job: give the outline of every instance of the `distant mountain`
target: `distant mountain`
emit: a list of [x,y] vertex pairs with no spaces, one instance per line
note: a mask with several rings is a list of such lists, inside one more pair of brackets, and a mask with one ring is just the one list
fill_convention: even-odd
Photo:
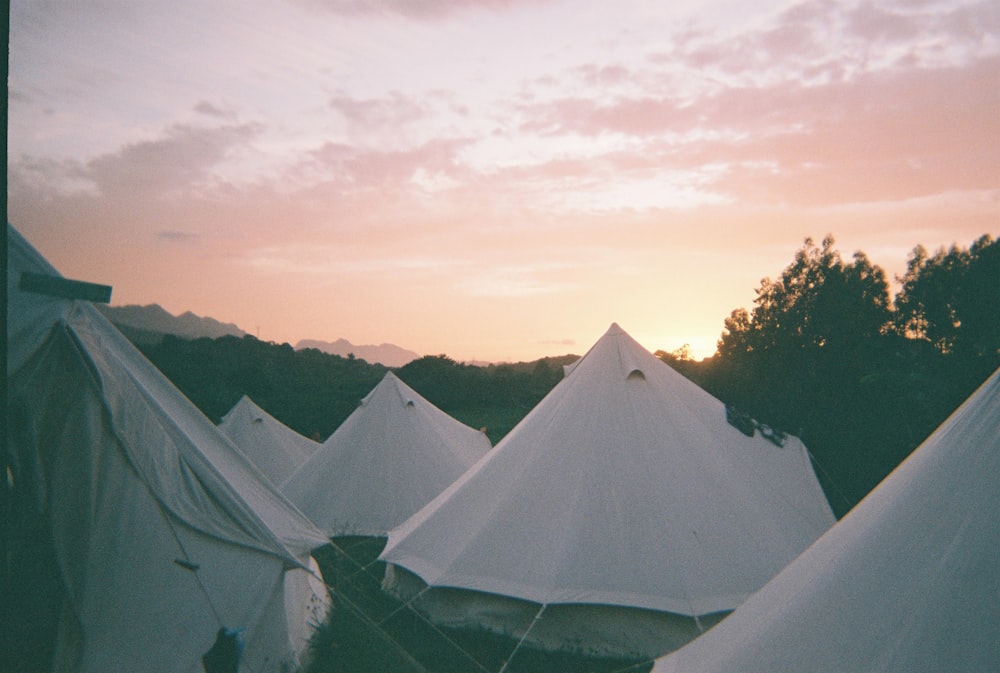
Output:
[[392,344],[385,343],[378,345],[355,345],[343,338],[333,342],[317,340],[301,340],[295,346],[296,351],[311,348],[330,354],[346,357],[350,354],[369,363],[379,363],[389,367],[401,367],[414,360],[418,359],[422,356],[417,353]]
[[142,341],[159,340],[160,335],[169,334],[191,339],[203,337],[214,338],[230,336],[245,337],[247,333],[234,324],[221,322],[213,318],[198,316],[189,311],[178,316],[174,316],[157,304],[143,306],[135,305],[118,306],[96,305],[129,339]]
[[[224,336],[245,337],[247,333],[234,324],[221,322],[213,318],[198,316],[189,311],[176,317],[157,304],[143,306],[135,305],[118,306],[96,305],[130,340],[137,343],[154,344],[161,342],[164,333],[191,339],[206,337],[214,339]],[[370,363],[378,363],[390,367],[400,367],[422,356],[418,353],[387,343],[376,345],[355,345],[345,339],[339,339],[334,342],[315,340],[302,340],[295,346],[296,350],[314,348],[326,353],[345,357],[351,354]]]

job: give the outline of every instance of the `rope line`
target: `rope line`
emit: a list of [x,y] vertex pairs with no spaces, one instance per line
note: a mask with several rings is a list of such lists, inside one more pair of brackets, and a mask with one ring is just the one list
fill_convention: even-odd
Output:
[[[198,572],[200,565],[192,560],[176,529],[171,516],[167,511],[163,513],[171,532],[184,558],[183,562],[179,559],[174,559],[177,565],[192,573],[216,621],[218,628],[225,628],[226,626],[213,602],[209,593]],[[240,668],[246,670],[250,673],[257,673],[257,669],[250,665],[246,658],[240,656]]]
[[[383,626],[390,618],[406,610],[441,637],[449,646],[462,655],[484,673],[493,673],[470,653],[425,617],[413,606],[413,602],[427,591],[431,587],[427,586],[410,599],[406,601],[381,620],[377,622],[361,612],[360,607],[320,577],[320,579],[339,599],[348,601],[363,617],[370,625],[375,627],[400,648],[409,658],[413,658],[405,649]],[[331,539],[330,544],[341,556],[345,557],[360,570],[351,577],[354,577],[362,573],[381,584],[381,579],[370,573],[368,569],[377,562],[377,559],[368,564],[362,565],[355,559],[345,552],[343,548]]]
[[423,673],[431,673],[421,663],[412,656],[402,644],[387,631],[365,614],[361,607],[342,594],[339,594],[336,599],[352,610],[360,619],[368,625],[374,628],[386,639],[394,645],[400,653],[420,671]]
[[822,473],[835,492],[836,492],[847,506],[847,510],[850,511],[857,503],[851,500],[841,489],[837,483],[823,465],[819,462],[814,454],[807,448],[806,449],[807,453],[813,463]]
[[505,673],[508,665],[520,649],[522,645],[543,614],[548,604],[542,604],[536,613],[534,618],[517,643],[512,651],[499,670],[498,673]]
[[[387,615],[378,620],[368,616],[359,604],[325,581],[322,575],[308,568],[308,572],[327,588],[335,599],[342,602],[368,626],[375,629],[390,643],[421,673],[430,673],[428,669],[409,652],[404,644],[383,626],[402,611],[407,610],[423,624],[443,639],[446,644],[476,667],[482,673],[506,673],[510,664],[526,642],[527,638],[541,620],[548,604],[541,604],[533,619],[499,669],[495,672],[490,670],[473,655],[422,614],[414,605],[432,586],[426,585],[410,599],[404,601]],[[346,552],[344,547],[331,538],[330,545],[337,553],[339,558],[345,558],[355,568],[346,578],[356,578],[363,575],[381,584],[381,579],[369,570],[380,561],[376,560],[363,564]],[[653,665],[658,657],[654,657],[626,665],[609,673],[633,673],[645,670],[649,666]],[[706,630],[695,616],[696,623],[701,633]]]
[[208,604],[219,628],[226,627],[208,592],[207,588],[202,581],[198,572],[199,564],[193,562],[178,534],[171,517],[169,513],[165,512],[163,513],[172,534],[179,547],[184,558],[184,564],[179,563],[177,564],[191,572],[194,576],[198,585]]

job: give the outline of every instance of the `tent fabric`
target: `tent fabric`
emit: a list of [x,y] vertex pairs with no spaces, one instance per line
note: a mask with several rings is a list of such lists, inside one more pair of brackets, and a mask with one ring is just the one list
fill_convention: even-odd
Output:
[[[319,570],[308,554],[326,538],[273,487],[200,412],[89,303],[21,292],[17,283],[22,271],[59,274],[8,224],[8,457],[12,490],[12,538],[39,554],[38,564],[52,568],[56,589],[51,624],[19,626],[52,630],[52,670],[78,672],[131,670],[196,673],[220,626],[245,629],[247,670],[272,670],[299,665],[314,620],[324,611],[328,598],[311,575]],[[13,567],[15,578],[40,579],[29,567]]]
[[241,452],[255,464],[274,485],[281,486],[301,464],[318,449],[320,443],[305,437],[282,423],[244,395],[222,419],[218,427],[237,447]]
[[798,438],[788,437],[781,448],[759,435],[749,438],[727,423],[724,405],[641,347],[615,323],[567,375],[485,458],[405,523],[390,532],[381,559],[416,574],[431,587],[453,587],[519,598],[543,604],[588,603],[627,606],[694,616],[734,609],[831,526],[835,520],[814,474],[807,451]]
[[383,536],[440,493],[487,453],[491,445],[485,434],[461,423],[443,412],[390,372],[363,400],[360,405],[283,486],[283,491],[314,523],[331,536],[352,535]]
[[872,492],[823,537],[714,630],[654,665],[654,673],[740,673],[748,671],[809,671],[815,673],[936,673],[940,671],[996,671],[1000,660],[1000,487],[1000,373],[999,369]]

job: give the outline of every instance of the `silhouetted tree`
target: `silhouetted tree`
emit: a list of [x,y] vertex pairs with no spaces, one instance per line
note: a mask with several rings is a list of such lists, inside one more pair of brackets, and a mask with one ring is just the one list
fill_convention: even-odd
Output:
[[[809,238],[777,280],[762,279],[752,311],[737,308],[725,321],[725,330],[718,344],[717,362],[707,372],[704,384],[721,399],[736,404],[763,421],[799,435],[824,465],[833,484],[824,485],[850,491],[835,506],[841,513],[884,475],[886,463],[896,464],[896,451],[880,447],[875,455],[872,445],[891,421],[882,412],[886,380],[879,376],[892,345],[885,336],[891,332],[892,316],[889,288],[884,271],[859,252],[847,263],[835,248],[833,237],[828,235],[818,247]],[[883,458],[887,450],[892,458]]]
[[958,361],[986,360],[997,365],[997,356],[1000,351],[1000,244],[985,234],[965,250],[953,245],[949,251],[942,249],[930,257],[923,246],[917,246],[910,255],[906,273],[901,279],[902,287],[895,300],[897,330],[909,338],[929,341],[942,355],[951,356]]
[[829,408],[846,386],[853,386],[870,370],[874,344],[891,322],[889,291],[884,271],[875,265],[861,252],[855,253],[852,262],[846,264],[834,247],[834,239],[828,235],[818,248],[809,238],[777,280],[763,279],[758,289],[753,312],[737,308],[725,321],[725,330],[718,344],[718,352],[731,389],[740,404],[771,422],[796,431],[806,409]]
[[968,251],[957,247],[929,256],[921,246],[914,249],[899,293],[891,305],[884,272],[859,251],[848,264],[842,259],[829,235],[818,248],[809,238],[777,280],[763,279],[752,310],[735,309],[726,320],[715,359],[692,371],[692,376],[721,399],[738,405],[764,421],[799,434],[817,457],[825,487],[846,493],[843,499],[830,498],[839,513],[862,497],[936,427],[998,364],[1000,333],[1000,249],[988,235],[978,239]]

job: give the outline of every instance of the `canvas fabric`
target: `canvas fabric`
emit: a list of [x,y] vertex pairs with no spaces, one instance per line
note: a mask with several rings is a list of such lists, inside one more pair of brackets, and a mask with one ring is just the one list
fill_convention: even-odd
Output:
[[320,443],[307,438],[285,425],[244,395],[221,420],[218,426],[221,432],[229,438],[245,456],[251,460],[274,485],[281,486],[300,465],[319,448]]
[[[327,595],[310,577],[317,569],[308,554],[326,541],[324,536],[261,476],[253,465],[89,303],[20,292],[18,282],[21,271],[58,275],[14,229],[8,225],[8,458],[12,488],[12,537],[38,553],[47,577],[41,577],[30,568],[15,568],[17,576],[42,582],[53,605],[50,623],[39,625],[52,636],[53,671],[154,671],[196,673],[220,626],[245,629],[247,670],[271,670],[297,666],[310,630],[303,627],[303,613],[318,615]],[[286,600],[299,591],[295,606]]]
[[383,536],[440,493],[487,453],[491,444],[484,433],[461,423],[437,408],[389,371],[344,422],[289,479],[282,488],[284,494],[319,527],[331,536],[352,535]]
[[995,671],[1000,661],[1000,530],[1000,373],[999,369],[893,472],[819,541],[710,633],[655,664],[654,673],[742,673],[748,671],[809,671],[815,673],[936,673],[942,671]]
[[478,464],[411,518],[391,532],[381,559],[411,571],[432,587],[455,587],[519,598],[541,604],[582,603],[628,606],[695,616],[734,609],[831,526],[835,520],[801,441],[789,435],[780,447],[760,435],[747,437],[727,422],[724,405],[645,350],[616,324],[566,374],[565,378]]

